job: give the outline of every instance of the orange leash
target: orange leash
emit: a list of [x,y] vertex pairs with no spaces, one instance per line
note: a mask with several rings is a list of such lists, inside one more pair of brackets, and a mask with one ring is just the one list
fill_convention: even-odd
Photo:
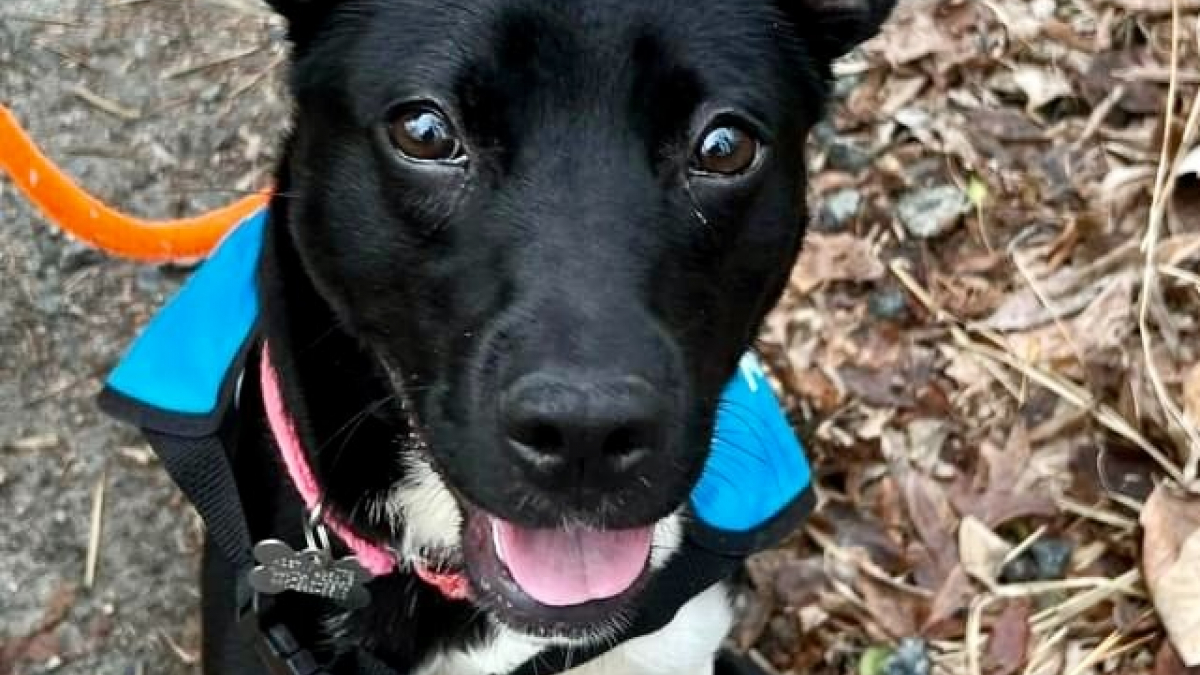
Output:
[[0,169],[6,171],[15,184],[45,216],[74,237],[111,254],[140,261],[157,263],[201,259],[207,255],[230,229],[266,205],[269,200],[269,190],[242,199],[232,204],[192,218],[161,221],[144,220],[124,214],[108,206],[81,188],[36,147],[8,108],[0,103]]

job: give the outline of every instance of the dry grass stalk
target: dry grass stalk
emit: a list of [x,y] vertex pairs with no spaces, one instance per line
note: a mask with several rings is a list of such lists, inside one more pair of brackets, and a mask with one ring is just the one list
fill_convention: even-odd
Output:
[[1156,635],[1146,635],[1123,644],[1119,644],[1124,635],[1122,631],[1115,631],[1108,636],[1071,669],[1065,675],[1080,675],[1090,668],[1107,660],[1118,657],[1143,646],[1156,639]]
[[[1167,474],[1177,481],[1182,482],[1182,470],[1119,413],[1106,404],[1102,404],[1085,388],[1056,373],[1040,368],[1007,349],[999,349],[983,344],[969,335],[965,323],[941,307],[929,291],[921,286],[900,261],[893,261],[889,266],[890,271],[921,304],[940,322],[948,325],[955,342],[963,349],[986,360],[1012,368],[1023,376],[1053,392],[1076,407],[1089,412],[1098,423],[1135,444],[1153,458]],[[1003,340],[993,335],[991,342],[1003,345]]]
[[1055,498],[1057,505],[1064,511],[1078,515],[1113,527],[1122,533],[1127,534],[1137,529],[1138,523],[1133,519],[1102,509],[1084,504],[1065,496],[1060,496]]
[[1102,603],[1106,602],[1119,595],[1128,595],[1137,597],[1143,595],[1136,587],[1141,580],[1140,570],[1134,569],[1116,578],[1109,579],[1089,590],[1074,596],[1059,604],[1041,611],[1031,617],[1031,624],[1035,632],[1044,633],[1067,625],[1076,618]]
[[[1172,134],[1174,130],[1174,110],[1179,91],[1178,79],[1180,39],[1180,13],[1179,0],[1172,0],[1170,65],[1171,77],[1168,86],[1164,129],[1147,231],[1141,246],[1144,256],[1143,275],[1138,321],[1138,326],[1145,364],[1159,405],[1166,414],[1169,423],[1178,428],[1189,440],[1184,469],[1171,474],[1188,489],[1200,489],[1196,483],[1197,471],[1200,466],[1200,432],[1184,415],[1170,394],[1153,357],[1153,340],[1148,321],[1152,298],[1158,290],[1156,255],[1166,212],[1166,207],[1174,186],[1175,166],[1184,153],[1180,153],[1175,162],[1171,162]],[[1197,124],[1200,120],[1200,96],[1193,100],[1180,147],[1188,148],[1195,135]]]
[[1028,550],[1040,539],[1044,536],[1048,528],[1043,524],[1023,540],[1008,553],[1002,561],[1002,566],[1007,565],[1018,558]]
[[84,587],[89,589],[93,587],[96,579],[99,559],[99,553],[102,545],[103,519],[105,500],[107,469],[103,469],[93,490],[93,496],[90,517],[90,529],[88,545],[85,562]]
[[1055,649],[1064,642],[1071,630],[1067,627],[1062,627],[1047,637],[1037,642],[1029,655],[1023,675],[1033,675],[1052,665],[1057,656]]
[[810,524],[805,526],[805,532],[826,554],[838,560],[855,566],[866,575],[874,580],[900,591],[923,598],[932,598],[934,594],[928,590],[896,579],[870,561],[862,556],[854,555],[842,547],[836,544],[833,539]]

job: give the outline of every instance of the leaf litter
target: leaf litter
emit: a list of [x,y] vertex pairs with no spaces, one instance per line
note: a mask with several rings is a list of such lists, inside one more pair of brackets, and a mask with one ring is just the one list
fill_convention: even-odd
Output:
[[[937,673],[952,675],[1187,673],[1200,663],[1200,355],[1200,6],[1189,0],[908,0],[883,34],[838,64],[840,99],[812,142],[814,213],[823,213],[782,302],[759,339],[815,462],[820,507],[810,524],[750,576],[771,598],[771,614],[742,645],[778,672],[900,672],[918,651]],[[821,212],[830,197],[838,209]]]

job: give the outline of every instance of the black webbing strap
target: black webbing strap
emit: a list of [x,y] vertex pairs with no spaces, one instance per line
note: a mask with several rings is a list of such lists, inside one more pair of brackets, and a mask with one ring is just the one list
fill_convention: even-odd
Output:
[[167,435],[143,428],[143,433],[171,477],[198,512],[206,524],[206,535],[225,557],[241,579],[253,567],[252,548],[248,526],[228,454],[217,433],[210,437],[194,438]]
[[367,651],[361,649],[356,652],[356,659],[357,671],[359,675],[397,675],[396,671],[385,664]]

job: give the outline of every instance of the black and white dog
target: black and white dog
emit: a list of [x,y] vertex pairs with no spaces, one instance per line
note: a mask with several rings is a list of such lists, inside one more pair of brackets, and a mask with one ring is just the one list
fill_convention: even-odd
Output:
[[[719,395],[783,288],[801,245],[806,215],[804,141],[827,99],[831,61],[877,31],[893,0],[273,0],[288,22],[295,55],[290,81],[297,108],[277,180],[259,271],[260,329],[280,391],[266,393],[257,377],[244,377],[232,445],[234,471],[252,538],[303,541],[302,505],[279,457],[263,397],[280,396],[322,495],[322,508],[363,539],[395,551],[398,569],[371,582],[371,604],[351,613],[304,594],[279,596],[280,611],[295,638],[331,673],[358,672],[343,655],[362,649],[400,675],[507,675],[549,649],[578,653],[559,669],[580,675],[697,675],[706,673],[734,617],[720,584],[696,593],[653,634],[629,638],[626,624],[662,576],[688,573],[671,564],[685,531],[683,507],[706,461]],[[204,564],[205,666],[212,675],[260,674],[262,665],[232,619],[236,585],[229,562],[211,548]],[[248,355],[247,372],[256,372],[264,358],[260,340]],[[464,596],[438,586],[449,578],[467,584]]]

